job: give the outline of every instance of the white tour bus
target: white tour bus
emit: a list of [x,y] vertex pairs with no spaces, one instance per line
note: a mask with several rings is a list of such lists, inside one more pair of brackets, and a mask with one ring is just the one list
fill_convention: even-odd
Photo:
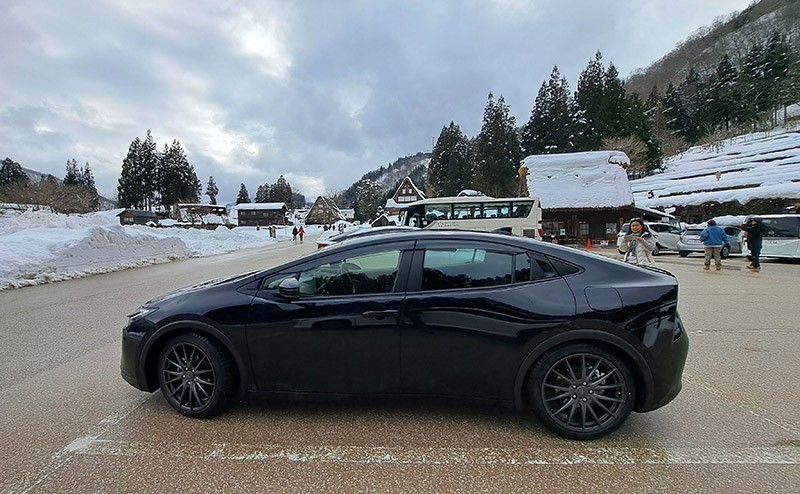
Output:
[[755,218],[760,219],[764,227],[763,241],[761,253],[761,257],[782,258],[795,259],[800,257],[800,214],[770,214],[768,215],[752,215],[747,217],[747,222],[751,218]]
[[490,232],[496,230],[503,230],[519,236],[541,239],[542,213],[539,199],[531,197],[496,198],[485,196],[460,196],[456,197],[438,197],[416,201],[408,204],[403,217],[403,225],[431,229],[452,229]]

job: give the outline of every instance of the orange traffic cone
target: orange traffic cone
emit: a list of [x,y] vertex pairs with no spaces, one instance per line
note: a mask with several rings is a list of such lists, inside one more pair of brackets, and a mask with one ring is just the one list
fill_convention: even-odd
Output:
[[588,251],[592,250],[591,240],[589,239],[587,239],[587,241],[586,250]]

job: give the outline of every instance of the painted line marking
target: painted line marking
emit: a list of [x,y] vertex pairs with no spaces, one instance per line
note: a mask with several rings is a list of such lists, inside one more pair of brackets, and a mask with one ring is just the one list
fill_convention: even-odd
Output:
[[340,463],[422,465],[636,465],[736,464],[753,465],[800,465],[800,447],[795,445],[745,448],[676,448],[595,447],[576,450],[561,448],[534,449],[506,448],[423,448],[356,446],[312,446],[288,448],[280,445],[256,445],[225,443],[166,448],[161,444],[93,439],[78,445],[70,452],[74,454],[106,456],[188,458],[208,460],[257,461],[278,460],[309,463]]

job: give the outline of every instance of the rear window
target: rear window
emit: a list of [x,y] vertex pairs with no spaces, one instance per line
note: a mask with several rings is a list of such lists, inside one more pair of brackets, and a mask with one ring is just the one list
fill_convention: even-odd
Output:
[[689,228],[685,231],[685,235],[699,235],[703,230],[703,228]]

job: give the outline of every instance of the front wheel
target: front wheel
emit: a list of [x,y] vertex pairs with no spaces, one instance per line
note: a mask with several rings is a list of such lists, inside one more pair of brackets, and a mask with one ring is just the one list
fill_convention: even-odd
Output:
[[688,257],[689,253],[688,251],[679,251],[679,256],[682,257]]
[[726,259],[729,257],[730,251],[730,247],[727,245],[726,245],[722,247],[721,251],[720,256],[722,259]]
[[158,376],[160,388],[168,403],[177,411],[187,416],[198,418],[211,417],[221,412],[229,402],[235,391],[236,372],[233,361],[228,352],[218,343],[198,334],[188,333],[171,338],[162,349],[158,361]]
[[632,410],[635,398],[634,379],[627,365],[613,353],[589,344],[572,344],[551,351],[543,356],[534,366],[530,374],[527,391],[532,409],[543,424],[557,434],[570,439],[588,440],[602,437],[612,432],[622,425]]
[[656,245],[651,253],[653,256],[657,256],[660,254],[660,250],[661,248],[657,243]]

